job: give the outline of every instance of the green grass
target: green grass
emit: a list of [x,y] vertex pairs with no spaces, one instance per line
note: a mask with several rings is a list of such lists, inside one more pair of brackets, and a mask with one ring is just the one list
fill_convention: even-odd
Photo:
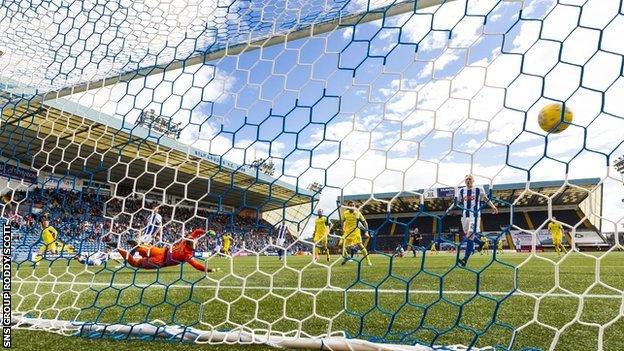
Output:
[[[341,266],[335,256],[331,265],[310,263],[310,257],[289,257],[286,265],[273,257],[239,257],[232,259],[213,258],[208,261],[209,266],[223,268],[222,272],[205,276],[190,267],[172,267],[158,271],[136,271],[126,268],[116,269],[114,262],[106,267],[84,267],[75,262],[58,260],[48,265],[43,263],[33,271],[32,263],[14,267],[13,288],[13,312],[26,312],[35,317],[109,323],[130,323],[159,320],[167,324],[184,325],[206,330],[252,329],[286,333],[300,329],[308,335],[334,335],[344,332],[349,336],[367,339],[374,337],[393,343],[470,344],[474,340],[479,347],[497,345],[506,349],[512,341],[512,331],[522,326],[511,346],[514,350],[529,347],[549,349],[555,336],[554,328],[561,330],[555,350],[597,350],[599,326],[616,319],[604,332],[604,350],[624,350],[624,319],[620,311],[624,286],[624,253],[612,252],[597,261],[598,253],[588,255],[571,253],[558,265],[560,289],[555,289],[555,254],[547,253],[528,259],[529,255],[505,253],[493,260],[491,255],[474,255],[467,270],[454,266],[454,256],[446,254],[427,255],[425,260],[408,257],[391,260],[388,256],[374,255],[372,268],[352,262]],[[69,338],[77,345],[104,343],[98,349],[111,346],[118,341],[92,341],[79,338]],[[23,340],[30,346],[36,338],[20,337],[18,332],[16,342]],[[518,289],[535,295],[527,296],[513,290],[516,282]],[[228,350],[256,349],[245,346],[236,348],[228,346]],[[584,292],[588,294],[582,302],[576,295]],[[595,284],[597,280],[617,291]],[[153,342],[133,341],[139,346]],[[532,320],[536,309],[538,322]],[[581,320],[575,320],[578,311]]]

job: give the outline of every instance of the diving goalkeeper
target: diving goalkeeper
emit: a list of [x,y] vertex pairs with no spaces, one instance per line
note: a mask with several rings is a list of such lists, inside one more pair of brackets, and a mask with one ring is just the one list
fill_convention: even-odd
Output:
[[[194,257],[195,244],[195,240],[207,233],[202,229],[196,229],[178,242],[174,244],[171,248],[163,248],[154,246],[140,245],[136,247],[136,251],[142,257],[136,258],[130,254],[129,250],[118,248],[120,254],[131,266],[146,269],[156,269],[165,267],[174,266],[184,263],[188,263],[197,270],[204,272],[212,272],[217,270],[208,268],[202,263]],[[136,245],[136,242],[128,241],[132,245]],[[209,235],[214,232],[209,230]],[[115,245],[113,242],[108,245]]]

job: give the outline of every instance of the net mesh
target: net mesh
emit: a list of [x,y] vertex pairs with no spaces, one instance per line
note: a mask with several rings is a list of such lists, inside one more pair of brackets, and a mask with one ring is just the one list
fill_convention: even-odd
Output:
[[[28,1],[0,4],[1,217],[13,227],[12,305],[16,326],[91,337],[114,336],[161,337],[200,343],[261,343],[292,348],[371,349],[487,348],[492,349],[624,349],[624,283],[622,279],[622,177],[615,157],[624,153],[623,3],[615,0],[563,1],[390,1],[382,0],[306,1]],[[571,110],[573,118],[541,109],[552,103]],[[470,173],[476,186],[469,194],[463,180]]]

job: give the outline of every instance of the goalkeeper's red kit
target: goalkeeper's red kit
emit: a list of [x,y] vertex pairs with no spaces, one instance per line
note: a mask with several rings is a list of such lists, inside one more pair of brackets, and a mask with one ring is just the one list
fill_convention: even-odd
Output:
[[[194,244],[192,240],[184,239],[173,245],[171,249],[152,246],[142,245],[138,246],[136,250],[141,257],[137,258],[130,254],[127,250],[119,248],[118,250],[121,255],[131,266],[147,269],[154,269],[188,263],[196,269],[205,272],[211,272],[213,269],[207,269],[206,266],[194,257]],[[198,229],[189,234],[190,239],[194,239],[204,234],[203,229]]]

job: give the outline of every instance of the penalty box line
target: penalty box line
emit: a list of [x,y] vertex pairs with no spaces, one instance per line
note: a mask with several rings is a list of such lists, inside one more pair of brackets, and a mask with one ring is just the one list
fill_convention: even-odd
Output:
[[[141,289],[157,288],[160,289],[166,288],[181,289],[199,289],[216,290],[220,289],[231,290],[274,291],[299,291],[313,293],[323,292],[342,293],[346,292],[363,293],[377,292],[387,294],[405,294],[406,290],[396,289],[347,289],[334,287],[312,288],[252,286],[218,285],[194,285],[174,284],[170,285],[156,284],[132,284],[87,282],[50,281],[14,280],[12,284],[53,285],[65,285],[88,286],[110,287],[121,288],[131,287]],[[522,296],[539,298],[544,297],[558,297],[577,298],[581,297],[595,299],[613,299],[624,300],[624,292],[620,295],[614,294],[610,295],[606,294],[576,294],[554,293],[537,293],[521,292],[517,290],[511,293],[509,292],[493,291],[480,291],[478,295],[505,296],[512,296],[517,297]],[[457,290],[442,291],[442,294],[449,295],[475,295],[475,291]],[[440,295],[440,290],[410,290],[410,295],[415,294]]]

